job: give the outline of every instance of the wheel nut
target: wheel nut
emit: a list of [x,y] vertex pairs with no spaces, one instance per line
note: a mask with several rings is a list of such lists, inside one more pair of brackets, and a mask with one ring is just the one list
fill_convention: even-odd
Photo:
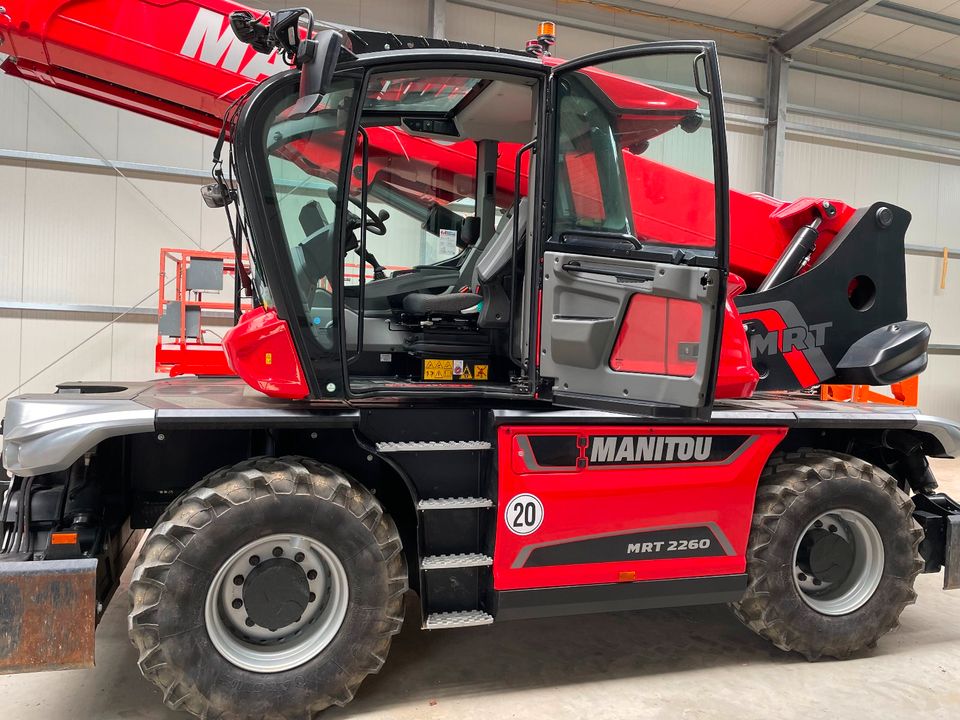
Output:
[[307,574],[307,578],[312,581],[316,579],[318,574],[316,570],[314,569],[310,569]]
[[245,621],[246,626],[249,627],[254,627],[255,625],[254,621],[252,619],[248,618]]
[[813,579],[813,584],[816,586],[820,586],[822,583],[822,581],[816,578]]
[[244,576],[240,575],[236,575],[233,579],[233,581],[234,585],[239,586],[243,584],[244,582]]
[[821,520],[817,520],[814,524],[814,527],[818,528],[822,528],[823,527],[823,523]]
[[836,533],[838,529],[836,525],[832,524],[828,526],[828,529],[830,533]]
[[281,557],[283,554],[283,549],[278,546],[273,549],[272,553],[274,557]]
[[305,554],[301,552],[297,552],[294,558],[295,562],[302,563],[305,558]]
[[251,566],[255,566],[259,564],[261,560],[259,556],[255,555],[254,555],[249,558],[249,562]]
[[241,599],[238,598],[233,600],[231,604],[234,609],[239,609],[242,607],[243,603]]
[[801,582],[806,581],[807,577],[804,573],[800,573],[799,575],[798,573],[798,580]]
[[316,599],[316,594],[312,592],[309,595],[309,602],[313,603]]

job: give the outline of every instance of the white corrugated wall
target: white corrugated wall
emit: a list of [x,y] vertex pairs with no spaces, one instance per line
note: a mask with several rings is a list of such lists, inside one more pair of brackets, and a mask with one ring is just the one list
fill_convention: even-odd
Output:
[[[148,176],[30,161],[0,161],[0,301],[110,305],[154,307],[160,247],[226,247],[227,231],[221,212],[206,209],[199,197],[199,179]],[[789,132],[787,140],[783,195],[788,199],[803,195],[833,196],[857,204],[884,198],[910,209],[915,214],[907,242],[960,248],[956,230],[960,225],[960,164],[952,159]],[[213,141],[145,118],[2,76],[0,80],[0,148],[148,163],[206,171]],[[13,391],[48,390],[62,380],[146,378],[153,375],[154,318],[130,315],[107,327],[109,315],[0,310],[0,398]],[[960,104],[804,72],[790,72],[790,105],[811,107],[960,132]],[[761,184],[762,135],[755,120],[762,110],[748,99],[764,95],[764,65],[732,57],[722,57],[723,88],[740,102],[728,102],[728,112],[746,119],[728,121],[731,183],[738,190],[758,190]],[[960,343],[960,328],[950,317],[960,291],[959,267],[949,270],[946,290],[939,289],[940,262],[937,258],[908,257],[910,316],[931,323],[937,343]],[[427,0],[338,0],[313,3],[318,16],[333,22],[419,34],[428,32]],[[448,3],[446,7],[446,34],[448,38],[519,48],[534,33],[533,21],[508,14]],[[960,359],[936,355],[921,383],[921,405],[928,411],[960,419],[960,390],[953,380]],[[567,58],[636,41],[629,38],[561,25],[556,53]],[[545,18],[557,13],[641,30],[644,20],[573,3],[525,0],[521,5],[543,11]],[[922,131],[905,132],[828,120],[809,113],[791,113],[791,120],[960,147],[960,143],[926,137]],[[678,23],[666,31],[675,38],[691,37],[695,30]],[[735,47],[736,38],[721,38],[721,49]],[[275,8],[290,4],[273,0],[256,5]]]

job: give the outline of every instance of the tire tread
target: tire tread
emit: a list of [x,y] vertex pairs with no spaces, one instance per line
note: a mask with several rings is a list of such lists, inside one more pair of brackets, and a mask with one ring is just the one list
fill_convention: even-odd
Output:
[[884,471],[852,455],[804,448],[794,452],[782,453],[771,457],[760,477],[747,552],[748,586],[742,599],[732,605],[733,612],[746,626],[784,651],[796,651],[812,661],[824,656],[845,659],[857,651],[860,647],[847,647],[835,642],[822,645],[792,629],[784,618],[778,616],[775,605],[769,602],[772,589],[768,569],[767,551],[781,518],[794,502],[815,485],[839,477],[853,478],[872,485],[887,495],[902,517],[906,531],[898,529],[911,548],[914,559],[913,567],[907,578],[892,578],[902,586],[898,595],[903,599],[895,610],[887,615],[891,620],[882,624],[865,644],[874,647],[880,637],[899,626],[898,618],[904,608],[915,602],[917,596],[912,584],[924,565],[918,549],[923,537],[922,529],[912,516],[914,506],[909,497],[899,489],[895,480]]
[[[379,641],[374,642],[374,649],[333,698],[334,705],[342,706],[349,702],[364,679],[380,670],[384,663],[392,638],[402,627],[408,579],[406,562],[397,526],[373,495],[335,468],[307,457],[285,456],[280,458],[254,458],[215,471],[183,493],[168,506],[147,538],[135,565],[129,591],[132,607],[128,617],[128,635],[138,651],[138,665],[143,676],[159,687],[166,705],[175,710],[184,710],[203,720],[235,716],[216,706],[185,678],[173,671],[155,620],[155,614],[163,593],[166,574],[194,536],[208,524],[236,507],[261,499],[293,494],[310,494],[346,509],[370,530],[387,565],[389,596],[382,621],[376,624]],[[276,720],[309,720],[322,710],[319,703],[296,714],[276,715]]]

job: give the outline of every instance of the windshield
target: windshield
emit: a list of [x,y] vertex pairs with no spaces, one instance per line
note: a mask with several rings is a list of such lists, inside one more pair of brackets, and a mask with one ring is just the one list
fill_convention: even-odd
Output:
[[332,350],[337,343],[333,272],[338,265],[339,234],[336,222],[342,160],[347,145],[345,132],[351,102],[356,89],[356,80],[339,79],[315,110],[303,118],[290,118],[290,107],[299,99],[295,87],[278,102],[267,125],[264,138],[273,193],[272,204],[279,217],[279,222],[293,269],[298,294],[313,335],[325,350]]

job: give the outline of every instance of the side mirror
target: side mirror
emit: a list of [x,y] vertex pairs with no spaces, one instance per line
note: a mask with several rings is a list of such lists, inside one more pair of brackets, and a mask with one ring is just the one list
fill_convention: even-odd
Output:
[[299,99],[291,111],[295,116],[302,116],[313,110],[322,98],[331,88],[342,43],[342,36],[334,29],[323,29],[312,39],[302,40],[297,47],[296,64],[301,70],[299,90]]

